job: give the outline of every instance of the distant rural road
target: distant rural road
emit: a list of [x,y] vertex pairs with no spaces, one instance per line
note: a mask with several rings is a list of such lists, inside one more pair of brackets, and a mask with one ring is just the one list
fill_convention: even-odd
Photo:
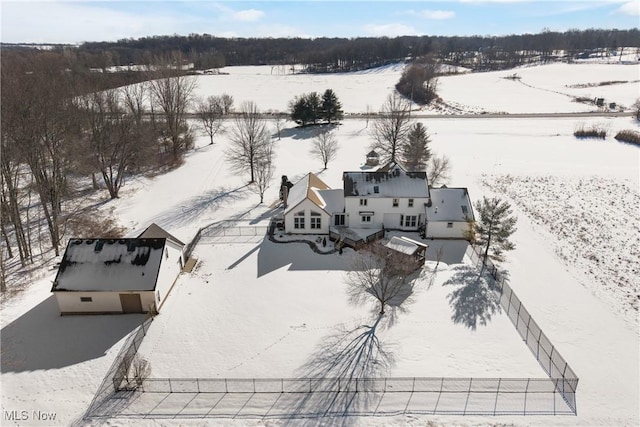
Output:
[[[411,118],[430,119],[458,119],[462,118],[477,119],[516,119],[527,118],[531,119],[542,118],[586,118],[609,117],[632,117],[636,113],[631,111],[623,112],[605,112],[597,111],[595,112],[541,113],[496,113],[474,114],[434,114],[412,113]],[[367,119],[367,114],[349,113],[345,113],[344,119]],[[263,118],[272,118],[276,116],[275,114],[263,114]],[[196,114],[190,113],[186,117],[193,119],[197,119]],[[377,114],[369,114],[368,119],[375,119]],[[281,113],[282,118],[290,115],[287,113]]]
[[[422,118],[435,119],[444,118],[448,119],[455,118],[579,118],[602,117],[630,117],[634,115],[634,112],[575,112],[573,113],[511,113],[497,114],[493,113],[479,114],[424,114],[412,114],[412,117],[417,118]],[[348,118],[358,118],[357,114]]]

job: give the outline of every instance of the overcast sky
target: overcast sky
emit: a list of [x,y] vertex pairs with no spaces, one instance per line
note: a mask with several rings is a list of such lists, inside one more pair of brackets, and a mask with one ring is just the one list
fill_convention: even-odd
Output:
[[228,1],[216,2],[192,0],[178,1],[90,1],[86,0],[66,1],[1,1],[2,42],[57,43],[78,43],[86,41],[113,41],[124,38],[138,38],[143,36],[202,33],[223,37],[336,37],[422,35],[493,35],[537,33],[547,28],[553,31],[564,31],[569,29],[606,28],[630,29],[640,27],[640,0],[471,0],[421,1]]

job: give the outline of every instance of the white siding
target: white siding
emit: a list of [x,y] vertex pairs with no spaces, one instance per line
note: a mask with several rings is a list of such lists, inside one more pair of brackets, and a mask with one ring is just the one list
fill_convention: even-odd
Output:
[[[156,290],[156,298],[155,302],[156,308],[159,308],[161,303],[167,296],[174,282],[181,271],[181,267],[179,261],[181,256],[181,252],[175,246],[165,245],[155,290]],[[147,306],[145,306],[143,300],[143,307],[146,311]]]
[[[291,209],[285,216],[285,228],[286,232],[294,234],[329,234],[329,224],[331,219],[329,215],[308,199],[306,199],[299,204]],[[321,214],[321,227],[318,229],[311,229],[311,211]],[[302,211],[304,214],[304,229],[298,229],[294,228],[294,220],[295,214]]]
[[448,222],[432,221],[428,221],[426,228],[426,238],[440,238],[465,239],[465,233],[468,228],[468,222],[452,222],[452,228],[447,227]]
[[[77,292],[61,291],[54,293],[56,297],[59,307],[61,313],[122,313],[122,306],[120,300],[120,293],[130,293],[128,292]],[[150,291],[144,291],[142,292],[134,292],[141,295],[142,309],[146,311],[151,303],[154,301],[154,292]],[[92,302],[82,302],[80,297],[86,297],[91,298]]]
[[[381,229],[383,226],[388,229],[406,229],[400,226],[400,215],[413,215],[417,216],[424,221],[424,218],[426,198],[413,198],[413,206],[409,207],[409,198],[399,198],[398,208],[393,206],[393,198],[385,198],[375,197],[365,198],[367,201],[367,206],[360,205],[360,197],[347,197],[345,200],[345,210],[350,216],[349,226],[355,228],[362,228]],[[371,223],[362,223],[360,212],[374,212]],[[419,227],[407,228],[415,230]]]

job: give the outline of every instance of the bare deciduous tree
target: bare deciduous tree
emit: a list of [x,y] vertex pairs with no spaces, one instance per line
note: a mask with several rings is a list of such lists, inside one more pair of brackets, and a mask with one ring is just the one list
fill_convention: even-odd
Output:
[[447,184],[450,178],[450,168],[451,170],[450,162],[448,157],[444,155],[443,156],[433,155],[430,160],[427,170],[428,181],[430,186],[435,187]]
[[386,307],[390,306],[397,309],[406,304],[412,294],[414,281],[412,275],[416,270],[416,265],[407,261],[407,257],[396,251],[391,250],[377,243],[373,243],[367,247],[355,258],[351,269],[347,274],[347,292],[351,302],[358,304],[364,303],[372,299],[376,301],[379,306],[379,315],[384,315]]
[[278,139],[279,140],[281,140],[281,134],[283,129],[286,122],[286,117],[278,113],[277,112],[274,118],[274,125]]
[[134,127],[134,119],[132,115],[126,113],[122,107],[123,103],[118,90],[110,89],[79,97],[77,102],[83,113],[88,131],[86,152],[89,159],[99,169],[110,196],[113,199],[118,197],[120,188],[124,183],[127,170],[135,156],[135,148],[136,141],[131,138]]
[[311,154],[322,161],[325,170],[329,161],[334,160],[337,156],[338,146],[338,142],[334,135],[327,131],[319,132],[312,142]]
[[270,158],[266,158],[257,162],[255,170],[255,179],[254,186],[255,190],[260,197],[260,203],[263,203],[264,199],[264,195],[266,191],[270,186],[273,176],[273,167],[272,162]]
[[196,105],[195,111],[196,115],[200,121],[201,126],[210,138],[210,144],[213,144],[213,138],[221,129],[223,122],[223,106],[221,105],[220,98],[214,96],[210,96],[204,100],[199,100]]
[[243,104],[240,111],[235,118],[230,138],[230,145],[226,153],[226,157],[235,169],[241,171],[249,171],[250,175],[250,183],[255,182],[255,170],[257,163],[263,160],[270,155],[271,151],[272,140],[267,131],[265,122],[261,117],[260,111],[254,102],[248,101]]
[[[162,118],[160,124],[162,138],[168,143],[170,152],[174,161],[180,160],[183,152],[190,147],[191,141],[191,137],[189,133],[189,127],[186,120],[186,116],[196,84],[196,80],[192,76],[179,75],[172,77],[166,77],[150,81],[148,85],[149,89],[151,104],[153,109],[160,112]],[[180,63],[180,57],[174,62]]]
[[386,160],[391,161],[399,160],[400,150],[403,143],[410,128],[410,104],[398,94],[394,93],[388,97],[381,109],[381,111],[375,118],[371,132],[374,142],[371,148],[382,153]]
[[233,107],[234,99],[232,96],[225,93],[220,96],[219,99],[220,107],[221,105],[223,115],[227,116],[228,115],[233,111]]

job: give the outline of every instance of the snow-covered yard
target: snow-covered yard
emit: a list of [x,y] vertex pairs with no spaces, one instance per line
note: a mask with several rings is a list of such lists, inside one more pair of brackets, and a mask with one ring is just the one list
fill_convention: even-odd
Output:
[[[301,243],[277,244],[266,239],[258,244],[219,244],[198,246],[195,255],[200,262],[194,273],[181,279],[159,317],[154,321],[140,351],[152,364],[154,378],[283,378],[316,377],[315,364],[333,346],[337,346],[357,328],[375,323],[378,307],[372,302],[367,308],[349,305],[344,278],[355,253],[350,250],[341,255],[318,255]],[[471,308],[463,298],[451,298],[452,293],[460,287],[473,286],[475,277],[462,267],[463,248],[449,246],[451,265],[441,263],[432,281],[430,271],[423,271],[414,291],[414,301],[406,304],[406,311],[388,315],[375,331],[381,346],[387,349],[390,364],[375,374],[381,376],[406,377],[545,377],[544,373],[494,298],[478,302],[481,306]],[[478,319],[485,316],[486,326]]]

